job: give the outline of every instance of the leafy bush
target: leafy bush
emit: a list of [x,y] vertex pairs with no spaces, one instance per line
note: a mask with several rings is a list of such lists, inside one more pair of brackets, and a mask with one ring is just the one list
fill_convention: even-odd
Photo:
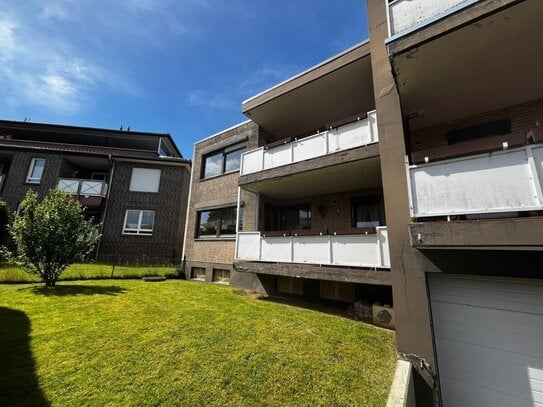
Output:
[[16,215],[10,230],[17,249],[16,255],[11,255],[11,259],[26,272],[38,276],[49,287],[55,286],[57,280],[62,272],[70,265],[81,259],[93,249],[100,236],[96,225],[84,218],[84,207],[70,195],[65,194],[54,188],[49,195],[40,202],[35,191],[29,190],[21,204],[21,213]]

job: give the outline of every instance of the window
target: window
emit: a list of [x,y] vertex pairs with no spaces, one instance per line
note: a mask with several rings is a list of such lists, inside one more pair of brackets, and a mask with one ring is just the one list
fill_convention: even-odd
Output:
[[227,284],[230,280],[230,271],[225,269],[213,269],[213,273],[212,280],[214,282]]
[[133,168],[132,173],[130,185],[130,191],[135,192],[144,192],[159,193],[161,170],[157,169],[137,168]]
[[463,128],[447,132],[446,137],[449,145],[474,139],[492,136],[511,134],[512,128],[511,119],[503,119],[465,128]]
[[203,159],[203,164],[201,178],[207,178],[235,171],[239,171],[240,167],[242,153],[246,150],[245,145],[236,144],[232,146],[219,150],[204,156]]
[[304,294],[304,280],[300,278],[289,277],[285,276],[277,276],[277,291],[281,292],[299,294]]
[[354,286],[352,283],[333,281],[319,281],[319,294],[321,298],[329,299],[339,301],[345,301],[349,302],[354,300]]
[[213,236],[218,237],[225,235],[236,235],[236,207],[228,207],[226,208],[202,211],[198,212],[197,237]]
[[352,215],[352,226],[358,228],[373,227],[377,227],[381,225],[381,201],[380,197],[377,196],[373,197],[353,199],[351,203]]
[[126,212],[124,226],[123,230],[123,234],[149,235],[153,235],[152,234],[154,228],[155,216],[155,211],[141,210],[127,210]]
[[198,280],[205,281],[206,275],[206,269],[201,267],[192,267],[191,272],[191,278],[194,279]]
[[311,229],[311,204],[304,204],[282,207],[269,204],[265,204],[265,230],[307,230]]
[[44,170],[46,160],[41,158],[32,158],[27,176],[26,183],[40,184],[41,180]]

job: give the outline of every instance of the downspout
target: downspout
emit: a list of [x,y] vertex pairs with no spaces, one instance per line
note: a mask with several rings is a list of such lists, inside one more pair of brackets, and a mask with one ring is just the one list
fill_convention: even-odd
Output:
[[112,181],[115,168],[115,160],[113,160],[111,154],[108,154],[108,160],[111,164],[111,168],[106,196],[106,205],[105,205],[102,217],[100,229],[100,238],[97,244],[96,251],[96,256],[98,259],[104,226],[105,221],[108,209],[110,199],[109,199],[112,186]]

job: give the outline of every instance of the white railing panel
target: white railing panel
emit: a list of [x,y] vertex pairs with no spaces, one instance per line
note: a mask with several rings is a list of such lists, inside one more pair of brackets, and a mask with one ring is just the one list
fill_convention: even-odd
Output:
[[271,168],[274,168],[330,154],[340,150],[346,150],[352,148],[359,147],[378,142],[377,123],[375,111],[369,112],[366,119],[351,123],[326,132],[317,134],[295,141],[265,150],[263,147],[243,153],[241,157],[241,175],[249,174]]
[[325,236],[297,236],[292,237],[293,243],[293,262],[298,263],[329,264],[331,263],[330,252],[330,245],[329,236],[325,235]]
[[377,234],[359,235],[341,235],[267,237],[261,237],[260,232],[241,232],[237,234],[236,249],[236,259],[241,260],[292,263],[301,263],[361,267],[375,267],[390,268],[390,260],[387,231],[386,227],[377,227]]
[[483,213],[489,213],[537,209],[542,208],[542,203],[538,197],[538,192],[530,166],[526,148],[514,150],[421,165],[410,167],[410,177],[412,200],[412,213],[414,217]]
[[237,234],[236,249],[236,258],[246,260],[260,260],[260,243],[261,237],[260,232],[240,232]]
[[261,242],[261,261],[286,262],[292,262],[292,243],[290,237],[262,237]]
[[264,168],[263,159],[263,148],[259,148],[254,150],[243,153],[242,155],[241,174],[243,175],[260,171]]
[[63,192],[69,194],[77,194],[77,193],[79,189],[79,185],[80,183],[78,179],[59,179],[58,184],[58,189]]
[[290,164],[292,161],[291,142],[286,144],[282,145],[264,151],[264,169],[268,169]]
[[389,245],[388,238],[388,231],[386,227],[377,227],[377,233],[379,242],[380,256],[380,263],[381,267],[389,268],[391,266]]
[[340,235],[331,237],[332,245],[332,256],[333,254],[332,264],[337,265],[368,267],[379,267],[379,250],[377,238],[376,234],[369,234],[367,235]]
[[537,173],[536,173],[540,187],[543,189],[543,146],[537,146],[532,149],[532,151],[536,168]]
[[298,162],[306,160],[327,154],[327,146],[326,133],[310,136],[294,142],[293,147],[293,162]]
[[472,0],[396,0],[389,5],[389,23],[392,36],[393,35],[406,31],[426,21],[444,14],[453,9],[462,7],[464,5],[468,5],[475,2]]
[[377,116],[376,111],[371,111],[373,112],[368,112],[368,116],[367,120],[369,121],[369,129],[371,133],[371,142],[374,143],[379,142],[378,131]]
[[101,181],[82,181],[81,184],[80,191],[80,195],[93,196],[100,196],[104,195],[105,191],[105,183]]

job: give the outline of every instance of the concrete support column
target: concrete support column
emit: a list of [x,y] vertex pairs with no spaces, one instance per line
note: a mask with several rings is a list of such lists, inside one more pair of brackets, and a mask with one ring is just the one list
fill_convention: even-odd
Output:
[[406,151],[404,139],[404,130],[400,100],[385,43],[387,36],[386,0],[367,0],[367,12],[369,23],[371,55],[379,137],[380,156],[384,197],[390,249],[394,307],[396,323],[397,348],[400,356],[412,361],[421,378],[419,385],[420,393],[426,393],[425,401],[419,404],[438,404],[436,380],[437,374],[432,337],[431,322],[427,291],[425,271],[436,271],[432,264],[417,250],[411,246],[408,228],[410,220],[406,165]]

